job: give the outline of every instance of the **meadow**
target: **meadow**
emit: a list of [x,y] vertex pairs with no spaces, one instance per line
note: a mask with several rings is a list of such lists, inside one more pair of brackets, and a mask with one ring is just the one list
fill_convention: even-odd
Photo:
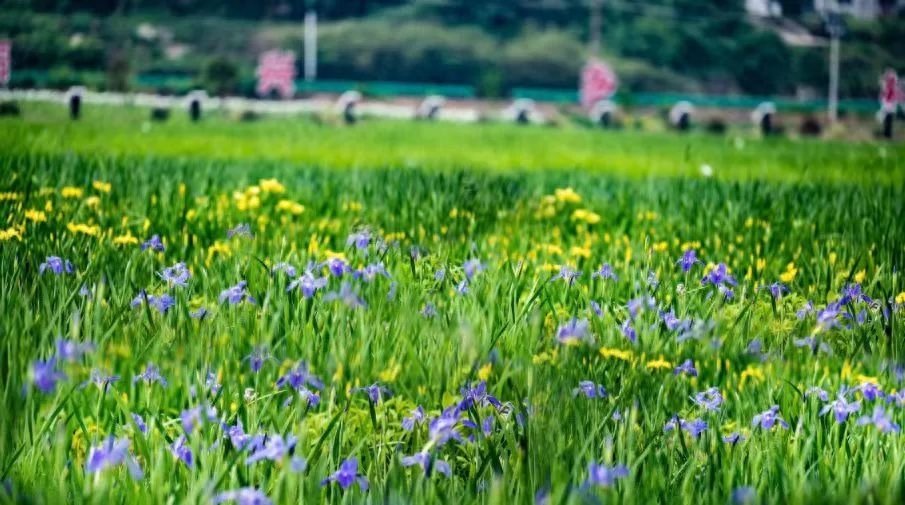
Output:
[[300,118],[267,118],[247,124],[212,116],[195,126],[178,117],[166,124],[144,124],[145,111],[88,109],[83,122],[69,123],[62,108],[28,105],[22,118],[0,119],[0,277],[2,408],[0,415],[0,501],[22,503],[505,503],[901,503],[905,498],[905,449],[900,428],[905,419],[905,334],[902,329],[905,190],[903,146],[757,138],[744,130],[723,137],[494,125],[449,125],[370,120],[352,127]]

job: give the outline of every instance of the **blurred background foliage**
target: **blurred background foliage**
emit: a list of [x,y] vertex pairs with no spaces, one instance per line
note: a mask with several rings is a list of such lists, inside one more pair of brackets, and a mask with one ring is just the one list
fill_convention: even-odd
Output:
[[[238,76],[232,92],[252,94],[256,57],[263,50],[279,46],[302,54],[304,11],[314,8],[319,15],[318,78],[473,85],[480,96],[501,97],[514,87],[575,88],[580,67],[587,57],[588,7],[587,0],[529,1],[495,0],[322,0],[318,2],[261,0],[0,0],[0,36],[13,38],[14,69],[14,85],[28,86],[39,71],[45,85],[64,88],[76,80],[101,89],[109,88],[110,69],[127,53],[132,73],[185,76],[189,87],[206,84],[205,70],[229,60]],[[626,88],[633,92],[662,91],[783,95],[801,94],[824,95],[827,78],[827,48],[788,46],[776,32],[746,15],[743,0],[658,0],[654,2],[604,1],[601,55],[613,64]],[[881,70],[898,63],[896,55],[905,54],[905,23],[900,16],[870,22],[851,20],[842,48],[842,80],[839,93],[844,97],[875,97]],[[814,35],[822,36],[823,25],[807,0],[782,0],[785,15]]]

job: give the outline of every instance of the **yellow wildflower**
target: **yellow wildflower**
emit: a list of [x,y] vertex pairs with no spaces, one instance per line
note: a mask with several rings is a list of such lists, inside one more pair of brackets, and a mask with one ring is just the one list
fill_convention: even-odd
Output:
[[569,252],[571,256],[582,257],[587,259],[591,257],[591,249],[584,247],[575,246],[571,247]]
[[279,201],[276,207],[276,210],[290,213],[294,215],[298,215],[304,212],[305,207],[299,203],[284,199]]
[[100,203],[100,198],[97,196],[93,195],[87,198],[86,198],[85,202],[86,206],[93,208],[97,207]]
[[281,194],[285,192],[285,187],[279,182],[274,178],[270,179],[260,179],[259,184],[260,188],[263,192],[268,193]]
[[854,275],[854,279],[856,283],[862,283],[866,277],[866,271],[863,269],[859,271]]
[[656,242],[653,246],[653,250],[656,252],[664,252],[668,249],[668,244],[665,240],[657,243]]
[[68,186],[61,189],[61,195],[65,198],[81,198],[83,194],[83,189],[76,187]]
[[77,234],[82,233],[91,236],[99,236],[101,232],[100,227],[96,225],[91,225],[80,223],[73,223],[71,222],[67,224],[67,229],[73,234]]
[[5,230],[0,230],[0,241],[6,241],[14,239],[21,241],[22,237],[20,230],[14,227],[11,227]]
[[558,350],[554,349],[550,351],[544,351],[533,356],[532,359],[532,363],[536,365],[546,363],[550,363],[556,360]]
[[795,265],[794,262],[790,262],[787,266],[785,272],[780,275],[780,280],[784,283],[791,283],[795,278],[798,272],[798,270]]
[[601,219],[599,215],[589,210],[585,209],[576,209],[573,213],[571,217],[572,221],[582,221],[589,224],[594,224],[599,223]]
[[554,194],[557,201],[567,203],[577,203],[581,201],[581,196],[577,193],[570,187],[560,188],[555,190]]
[[905,304],[905,292],[900,292],[895,298],[895,302],[898,304]]
[[116,245],[134,245],[139,243],[139,240],[128,231],[125,234],[117,236],[113,238],[113,243]]
[[36,222],[46,222],[47,218],[45,212],[33,209],[30,209],[25,212],[25,218],[31,221]]
[[110,193],[112,188],[111,184],[107,182],[99,181],[96,180],[92,182],[92,187],[96,190],[105,193]]
[[399,374],[401,370],[401,366],[393,361],[391,361],[391,365],[377,375],[380,381],[389,383],[395,381]]
[[664,360],[661,355],[661,358],[647,362],[646,367],[649,369],[672,369],[672,364],[668,361]]
[[607,358],[612,358],[619,359],[625,361],[631,361],[632,355],[632,351],[628,350],[621,350],[619,349],[602,347],[599,351],[602,357]]
[[483,366],[477,371],[477,375],[478,379],[482,381],[486,381],[490,377],[492,370],[492,363],[488,363]]
[[18,200],[22,197],[19,193],[11,192],[0,192],[0,201]]
[[765,376],[761,368],[757,367],[753,365],[749,365],[742,373],[740,377],[740,381],[739,388],[741,389],[749,378],[754,380],[760,381],[764,380]]

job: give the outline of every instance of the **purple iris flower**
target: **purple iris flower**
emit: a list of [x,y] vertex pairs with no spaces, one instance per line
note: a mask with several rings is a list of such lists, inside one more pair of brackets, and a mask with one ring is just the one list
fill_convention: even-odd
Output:
[[227,238],[231,239],[236,236],[247,238],[253,238],[253,236],[250,225],[247,223],[241,223],[233,228],[227,231]]
[[471,281],[477,273],[484,271],[486,267],[480,260],[473,258],[466,261],[463,265],[463,269],[467,280]]
[[341,258],[335,257],[328,259],[325,263],[331,275],[335,277],[340,277],[346,273],[348,273],[352,271],[351,267]]
[[107,375],[98,369],[92,369],[88,380],[81,384],[80,388],[84,388],[93,383],[98,389],[104,393],[106,393],[112,384],[120,380],[120,375]]
[[90,290],[86,284],[82,284],[79,290],[78,294],[81,296],[86,298],[90,300],[93,298],[93,294],[91,288]]
[[561,343],[570,343],[584,341],[593,341],[593,336],[590,332],[588,319],[579,319],[573,317],[569,322],[559,326],[556,333],[557,340]]
[[436,306],[431,302],[427,302],[421,312],[422,316],[429,319],[436,317],[437,313]]
[[273,503],[263,492],[251,487],[247,487],[219,493],[213,497],[212,504],[216,505],[225,502],[235,501],[239,505],[272,505]]
[[674,375],[678,375],[683,373],[689,376],[694,377],[698,377],[698,372],[694,365],[693,361],[690,359],[686,359],[683,363],[677,366],[673,371]]
[[[320,395],[318,392],[310,390],[303,386],[295,389],[306,408],[314,408],[318,406],[320,402]],[[291,396],[283,402],[282,406],[286,407],[292,404],[295,398]]]
[[198,309],[189,313],[189,316],[193,319],[203,320],[209,313],[208,309],[204,307],[199,307]]
[[633,343],[637,342],[637,333],[635,329],[631,326],[632,320],[627,318],[620,326],[619,328],[621,332],[627,339]]
[[715,286],[720,286],[724,285],[733,286],[737,285],[737,281],[732,275],[728,273],[728,268],[725,263],[720,263],[706,274],[702,279],[701,284],[704,285],[711,284]]
[[612,467],[608,467],[604,465],[598,465],[593,461],[588,464],[588,478],[584,486],[589,486],[610,487],[614,485],[618,479],[624,478],[629,475],[629,471],[627,467],[623,465],[619,465]]
[[133,377],[133,384],[139,381],[143,381],[147,384],[150,385],[156,382],[165,387],[168,385],[167,380],[161,375],[158,367],[152,363],[148,363],[144,371],[141,373]]
[[883,398],[883,392],[881,388],[875,383],[871,382],[864,382],[857,387],[857,388],[862,394],[865,400],[872,401]]
[[357,292],[354,291],[350,283],[346,282],[342,282],[339,292],[335,291],[327,293],[324,297],[324,301],[341,301],[350,308],[355,309],[360,307],[362,308],[366,308],[367,304],[362,297],[359,296]]
[[440,268],[434,273],[434,277],[435,281],[442,281],[445,279],[446,271],[444,268]]
[[346,246],[353,246],[359,250],[363,250],[367,249],[372,239],[372,233],[367,229],[363,229],[352,233],[347,237]]
[[132,413],[131,416],[134,422],[139,430],[142,434],[147,434],[148,430],[148,426],[140,414]]
[[64,361],[73,362],[80,360],[83,355],[94,350],[95,346],[89,342],[80,343],[72,340],[56,339],[56,357]]
[[31,378],[36,388],[44,394],[52,393],[55,389],[58,382],[66,379],[66,375],[56,369],[56,358],[51,358],[45,361],[37,360],[32,364],[32,371]]
[[251,304],[255,304],[256,302],[247,289],[247,282],[243,280],[237,284],[222,291],[218,298],[220,304],[227,302],[231,305],[235,305],[241,303],[242,301],[246,301]]
[[278,389],[288,385],[292,389],[299,389],[306,386],[310,386],[316,389],[323,389],[323,383],[318,377],[311,373],[307,362],[303,361],[299,361],[295,368],[291,369],[277,380],[275,385]]
[[468,279],[463,279],[457,284],[455,289],[456,293],[460,295],[464,295],[468,294],[469,290],[469,283]]
[[375,404],[380,402],[385,398],[392,396],[392,392],[387,388],[376,383],[367,386],[356,388],[352,392],[365,392],[368,396],[370,401]]
[[151,307],[155,309],[162,314],[166,314],[176,303],[175,299],[170,295],[165,293],[160,295],[150,295],[145,292],[145,290],[141,290],[137,296],[132,300],[130,305],[134,308],[146,303]]
[[188,468],[193,468],[194,460],[194,455],[191,449],[187,444],[187,440],[185,436],[181,435],[168,447],[173,456],[184,463]]
[[774,405],[767,410],[754,416],[752,420],[752,426],[767,430],[771,430],[774,426],[778,426],[784,429],[789,429],[789,424],[780,416],[779,409],[780,409],[778,405]]
[[829,396],[828,392],[821,388],[815,386],[811,386],[804,392],[804,397],[807,398],[814,396],[825,402],[829,401]]
[[285,262],[280,262],[271,267],[271,275],[275,275],[279,272],[284,272],[289,278],[295,278],[297,274],[297,270],[294,266],[289,263]]
[[790,293],[791,291],[787,286],[780,282],[775,282],[763,288],[768,289],[774,299],[781,299],[783,295]]
[[243,361],[248,361],[252,372],[257,374],[261,369],[265,362],[271,359],[268,349],[262,345],[254,348],[250,354],[243,359]]
[[495,421],[495,417],[493,415],[489,415],[484,418],[481,424],[481,430],[485,437],[490,437],[492,434]]
[[797,319],[801,320],[806,318],[810,314],[814,312],[815,310],[813,302],[809,300],[805,304],[802,308],[797,311],[796,314]]
[[695,394],[692,400],[695,404],[703,408],[707,411],[718,411],[724,402],[724,399],[718,387],[711,387],[703,391]]
[[460,425],[461,411],[457,405],[446,409],[442,412],[440,416],[431,419],[428,424],[429,437],[432,442],[439,447],[445,444],[452,439],[462,442],[463,438],[457,429]]
[[592,312],[599,318],[599,317],[603,317],[603,310],[601,306],[597,301],[591,300],[589,305]]
[[[680,319],[676,316],[673,309],[671,309],[667,312],[661,312],[660,315],[661,319],[667,330],[671,332],[675,331],[679,331],[684,334],[690,332],[692,323],[690,320]],[[686,340],[691,337],[687,337],[682,340]]]
[[215,408],[211,406],[199,406],[182,411],[180,415],[181,423],[185,433],[190,434],[194,431],[195,427],[207,422],[211,422],[217,420],[217,412]]
[[449,463],[445,461],[437,459],[432,459],[428,452],[421,452],[410,456],[402,457],[401,462],[402,466],[407,467],[417,465],[422,468],[426,477],[430,477],[433,471],[444,475],[449,478],[452,473]]
[[188,281],[191,277],[191,274],[184,262],[179,262],[170,267],[165,268],[164,270],[158,273],[158,276],[170,285],[175,286],[186,287]]
[[337,471],[322,480],[321,485],[325,486],[333,482],[337,483],[340,487],[344,490],[354,484],[358,484],[359,488],[363,491],[367,491],[369,486],[368,479],[362,474],[358,473],[358,462],[356,458],[352,457],[343,461]]
[[708,425],[703,419],[695,419],[690,421],[682,419],[677,416],[674,416],[664,425],[663,432],[670,432],[677,429],[680,429],[686,432],[695,439],[702,433],[708,429]]
[[863,293],[861,285],[858,282],[853,284],[849,284],[842,289],[840,298],[837,302],[839,306],[842,306],[857,302],[871,303],[872,299]]
[[386,270],[385,265],[381,262],[370,264],[352,274],[355,279],[361,279],[367,282],[372,282],[379,276],[390,278],[390,274]]
[[45,261],[39,265],[39,274],[43,275],[48,270],[56,275],[71,274],[75,271],[73,264],[69,260],[65,260],[57,256],[48,256]]
[[292,453],[297,443],[297,437],[290,435],[284,439],[281,435],[268,435],[265,440],[264,445],[256,450],[246,459],[245,464],[250,465],[258,461],[266,459],[273,461],[280,461],[287,455]]
[[632,320],[636,319],[639,313],[644,309],[653,309],[656,305],[655,299],[650,296],[645,297],[644,296],[629,300],[626,306]]
[[462,411],[466,411],[474,405],[485,407],[490,405],[498,409],[502,407],[502,403],[494,396],[488,393],[486,381],[481,381],[475,386],[466,385],[459,390],[463,398],[458,405],[458,410]]
[[604,263],[596,272],[592,273],[592,278],[610,279],[614,281],[614,282],[618,282],[619,278],[610,264]]
[[578,278],[582,275],[580,271],[573,270],[568,265],[564,265],[560,267],[559,272],[551,278],[551,282],[555,281],[559,279],[563,279],[567,284],[570,288],[573,284]]
[[839,316],[842,315],[838,304],[831,303],[817,313],[817,324],[816,331],[826,331],[834,328],[840,326]]
[[149,249],[154,252],[163,252],[165,248],[160,236],[155,234],[146,241],[142,243],[140,247],[141,251],[145,251]]
[[876,405],[871,416],[863,416],[858,419],[857,424],[860,425],[866,425],[870,424],[875,426],[881,433],[898,433],[900,430],[900,426],[893,421],[890,415],[886,413],[884,407],[880,405]]
[[732,491],[730,499],[732,505],[750,505],[757,502],[757,494],[754,488],[745,486],[736,488]]
[[218,381],[216,374],[209,370],[206,373],[204,386],[212,395],[216,395],[220,391],[221,385]]
[[722,437],[723,442],[731,445],[735,445],[746,440],[745,436],[737,432],[734,432]]
[[416,425],[424,424],[426,418],[425,413],[423,407],[419,405],[419,406],[412,410],[410,417],[404,417],[402,421],[402,428],[406,431],[412,431]]
[[223,427],[225,432],[225,436],[229,438],[234,448],[240,451],[247,449],[254,451],[263,446],[264,442],[264,435],[254,436],[245,433],[241,420],[237,420],[236,425],[230,426],[224,423]]
[[814,355],[820,352],[830,355],[832,354],[832,348],[826,343],[817,339],[818,338],[812,336],[802,338],[793,340],[793,345],[800,348],[805,347],[809,348]]
[[297,289],[301,290],[302,293],[305,298],[311,298],[315,294],[317,290],[324,288],[328,284],[328,279],[325,277],[316,277],[311,271],[306,271],[303,275],[290,282],[286,289],[287,292]]
[[832,411],[837,423],[843,423],[847,420],[849,416],[861,410],[861,403],[857,401],[849,402],[845,397],[844,390],[838,394],[836,401],[829,402],[821,409],[820,414],[822,416]]
[[607,396],[607,392],[602,384],[596,384],[591,381],[580,381],[578,387],[573,390],[573,396],[583,395],[587,398],[593,399],[594,398],[604,398]]
[[135,458],[130,454],[129,449],[130,441],[126,438],[117,439],[110,435],[100,446],[92,446],[87,457],[86,468],[87,473],[94,473],[99,472],[107,468],[125,464],[134,479],[139,480],[143,478],[143,472]]
[[677,263],[677,264],[681,266],[682,271],[686,273],[690,271],[693,266],[701,262],[697,257],[695,249],[689,249],[684,252],[682,256]]

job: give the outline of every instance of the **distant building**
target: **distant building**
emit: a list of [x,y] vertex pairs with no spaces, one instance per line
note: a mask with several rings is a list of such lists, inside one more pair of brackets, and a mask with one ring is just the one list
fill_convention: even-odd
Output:
[[905,1],[901,0],[814,0],[814,11],[821,14],[831,12],[837,12],[844,15],[849,15],[861,19],[871,20],[886,15],[894,15],[899,11],[905,8]]
[[778,17],[782,16],[782,8],[780,3],[776,0],[745,0],[745,8],[748,13],[755,16],[764,17]]

